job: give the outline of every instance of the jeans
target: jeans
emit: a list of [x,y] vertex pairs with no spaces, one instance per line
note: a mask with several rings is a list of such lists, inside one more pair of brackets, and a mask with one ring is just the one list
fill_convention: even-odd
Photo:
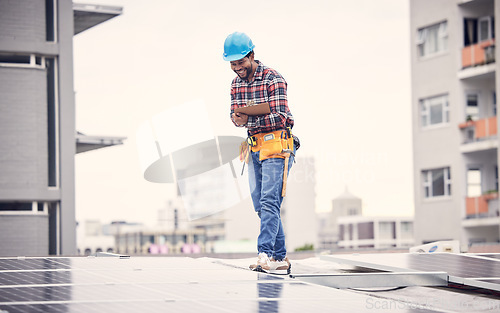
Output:
[[[251,157],[248,168],[250,190],[254,208],[260,219],[260,232],[257,243],[258,253],[264,252],[270,257],[274,257],[275,261],[284,259],[286,255],[285,236],[280,215],[280,209],[283,199],[282,194],[283,178],[283,174],[285,159],[281,158],[270,158],[259,162],[259,156],[260,152],[251,152]],[[288,172],[292,166],[295,157],[292,154],[289,159]]]

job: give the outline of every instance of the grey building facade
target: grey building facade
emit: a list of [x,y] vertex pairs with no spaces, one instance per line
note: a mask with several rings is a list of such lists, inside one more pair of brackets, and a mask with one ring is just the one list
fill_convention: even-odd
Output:
[[[76,254],[76,242],[74,157],[77,152],[73,74],[73,37],[77,31],[82,31],[121,13],[121,8],[76,5],[67,0],[0,0],[0,238],[0,256],[11,256]],[[80,137],[81,145],[85,144],[85,138]]]
[[444,240],[459,240],[463,250],[477,243],[498,243],[500,238],[500,223],[498,197],[498,127],[496,94],[499,85],[497,60],[500,54],[495,47],[495,35],[499,29],[497,21],[500,0],[410,0],[411,57],[412,73],[412,102],[415,214],[415,244]]

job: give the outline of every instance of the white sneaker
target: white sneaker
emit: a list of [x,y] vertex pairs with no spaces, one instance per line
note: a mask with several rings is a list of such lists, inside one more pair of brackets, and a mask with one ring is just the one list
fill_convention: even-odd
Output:
[[286,256],[284,259],[277,261],[273,259],[275,258],[271,258],[270,263],[270,268],[269,273],[276,274],[285,275],[290,274],[291,270],[291,264]]
[[269,273],[270,269],[270,264],[271,262],[269,258],[266,253],[261,253],[258,255],[257,264],[253,264],[249,266],[250,269],[254,271],[257,271]]

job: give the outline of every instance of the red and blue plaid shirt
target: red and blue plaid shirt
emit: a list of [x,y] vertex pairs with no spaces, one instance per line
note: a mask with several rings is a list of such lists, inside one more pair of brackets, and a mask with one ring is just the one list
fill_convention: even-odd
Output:
[[256,60],[258,66],[254,74],[253,80],[249,82],[243,80],[238,76],[233,79],[231,86],[231,116],[235,108],[244,107],[251,101],[255,104],[268,103],[270,107],[271,114],[259,116],[248,116],[248,121],[246,125],[237,125],[231,117],[232,120],[235,125],[241,127],[248,127],[248,135],[254,135],[258,133],[266,133],[294,126],[294,120],[288,106],[287,95],[287,84],[284,78],[276,71],[263,65],[261,62]]

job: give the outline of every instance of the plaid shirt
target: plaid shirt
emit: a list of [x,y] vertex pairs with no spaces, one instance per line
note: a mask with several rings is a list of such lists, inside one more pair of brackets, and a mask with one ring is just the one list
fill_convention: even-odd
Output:
[[238,76],[233,79],[231,86],[231,114],[234,113],[234,109],[240,107],[245,107],[250,99],[254,104],[269,103],[271,114],[259,116],[248,116],[248,121],[246,125],[237,125],[231,117],[234,124],[239,127],[247,127],[249,136],[259,133],[266,133],[294,126],[294,120],[288,106],[287,95],[287,84],[284,78],[276,71],[263,65],[261,62],[256,60],[258,66],[251,82],[244,81]]

